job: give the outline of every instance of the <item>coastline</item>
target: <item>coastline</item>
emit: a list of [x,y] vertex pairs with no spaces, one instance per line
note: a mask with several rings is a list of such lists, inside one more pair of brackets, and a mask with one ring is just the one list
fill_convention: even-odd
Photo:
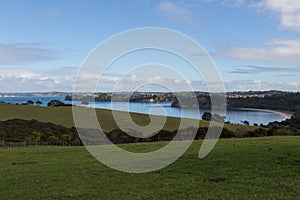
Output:
[[285,112],[286,111],[281,111],[268,109],[264,109],[250,108],[236,108],[239,110],[247,110],[252,111],[250,110],[255,111],[262,111],[276,113],[281,115],[285,117],[284,118],[283,120],[289,119],[291,118],[293,114],[292,113],[287,111]]

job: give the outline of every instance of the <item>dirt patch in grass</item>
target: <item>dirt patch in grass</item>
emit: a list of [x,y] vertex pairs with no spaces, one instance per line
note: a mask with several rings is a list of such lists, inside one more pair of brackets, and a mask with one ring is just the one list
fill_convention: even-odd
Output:
[[211,178],[207,181],[217,183],[226,182],[226,179],[222,178]]
[[33,165],[39,163],[37,162],[13,162],[12,165]]

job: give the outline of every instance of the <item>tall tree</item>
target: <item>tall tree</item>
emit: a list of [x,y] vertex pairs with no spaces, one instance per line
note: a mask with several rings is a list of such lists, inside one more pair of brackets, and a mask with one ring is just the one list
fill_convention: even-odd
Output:
[[34,103],[34,101],[30,100],[28,100],[26,104],[29,105],[33,105]]
[[204,112],[202,116],[202,120],[210,121],[212,118],[212,114],[209,112]]
[[38,106],[42,105],[42,101],[38,100],[37,102],[36,100],[36,105],[38,105]]

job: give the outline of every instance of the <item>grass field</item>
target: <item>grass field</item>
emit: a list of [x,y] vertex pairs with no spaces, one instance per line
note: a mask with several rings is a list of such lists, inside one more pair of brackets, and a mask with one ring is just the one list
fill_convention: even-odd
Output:
[[[300,195],[300,137],[288,137],[276,137],[233,139],[221,139],[211,153],[203,159],[196,158],[202,141],[195,141],[188,151],[179,160],[167,167],[158,171],[142,174],[130,174],[116,171],[105,166],[96,160],[82,147],[40,147],[0,149],[0,200],[13,199],[145,199],[299,199]],[[146,151],[165,145],[164,141],[158,143],[144,143],[121,145],[122,148],[137,152]]]
[[[16,118],[29,120],[34,119],[43,122],[53,122],[51,123],[62,125],[66,127],[70,127],[74,126],[74,124],[71,107],[42,107],[22,105],[16,105],[0,103],[0,121],[4,121],[10,119]],[[106,133],[118,127],[114,121],[111,110],[96,109],[97,116],[100,122],[101,122],[101,126]],[[242,134],[248,131],[252,131],[256,128],[252,126],[225,124],[225,127],[235,132]],[[140,125],[147,125],[150,121],[149,115],[135,113],[131,113],[131,116],[136,123]],[[180,118],[171,117],[167,117],[166,123],[164,127],[165,130],[170,130],[172,131],[177,129],[180,122]],[[122,112],[118,112],[118,116],[123,119],[123,122],[126,123],[129,118]],[[209,123],[203,120],[199,121],[199,127],[207,127]],[[194,119],[190,119],[191,121]]]

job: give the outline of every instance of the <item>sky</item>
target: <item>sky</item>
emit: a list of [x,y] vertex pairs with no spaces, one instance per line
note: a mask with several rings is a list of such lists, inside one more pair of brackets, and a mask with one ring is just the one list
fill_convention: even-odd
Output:
[[[100,43],[114,35],[132,29],[147,27],[157,27],[171,29],[185,34],[201,45],[211,57],[218,69],[225,86],[226,91],[273,90],[300,91],[300,1],[288,0],[227,0],[167,1],[133,0],[124,1],[120,0],[101,1],[85,0],[71,0],[49,1],[30,0],[24,1],[18,0],[0,0],[1,4],[0,11],[0,92],[72,91],[74,82],[80,67],[93,49]],[[165,52],[147,50],[140,52],[133,52],[115,62],[103,77],[101,90],[108,91],[116,84],[121,76],[133,67],[146,63],[161,63],[172,66],[181,73],[185,73],[186,79],[181,80],[173,77],[165,78],[167,73],[156,69],[157,73],[133,74],[127,77],[127,85],[139,85],[145,80],[156,82],[162,85],[167,82],[179,85],[184,82],[192,83],[196,90],[205,90],[205,84],[201,78],[195,76],[189,65],[175,56]],[[149,85],[148,90],[160,90],[154,86]],[[98,78],[96,75],[87,78]],[[126,86],[121,89],[126,91]]]

